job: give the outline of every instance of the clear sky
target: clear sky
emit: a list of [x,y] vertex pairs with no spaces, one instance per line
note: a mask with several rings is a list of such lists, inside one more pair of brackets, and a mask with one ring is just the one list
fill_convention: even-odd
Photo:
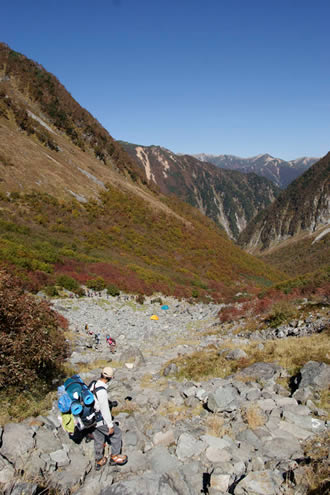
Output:
[[291,159],[301,156],[322,156],[330,150],[330,0],[48,0],[11,0],[2,3],[0,17],[0,39],[16,50],[37,61],[58,77],[75,99],[95,116],[114,138],[145,145],[158,144],[176,152],[193,153],[233,154],[245,157],[267,152],[280,158]]

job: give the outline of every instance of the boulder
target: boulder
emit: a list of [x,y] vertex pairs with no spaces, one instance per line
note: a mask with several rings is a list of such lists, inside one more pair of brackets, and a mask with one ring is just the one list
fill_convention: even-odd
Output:
[[6,458],[11,463],[17,467],[22,465],[23,459],[27,457],[28,452],[34,448],[35,444],[34,436],[35,434],[33,429],[23,424],[8,423],[4,427],[3,436],[2,440],[3,440],[2,446],[0,450],[0,454]]
[[87,474],[91,471],[92,467],[91,461],[86,457],[81,454],[76,454],[73,461],[67,469],[59,470],[52,473],[50,477],[51,485],[61,493],[70,493],[78,489],[83,483]]
[[175,472],[167,473],[161,475],[154,473],[147,472],[141,476],[137,476],[128,480],[119,482],[105,488],[101,491],[100,495],[177,495],[193,495],[193,493],[181,475]]
[[14,478],[15,474],[15,470],[13,466],[4,458],[0,455],[0,486],[1,488],[1,484],[5,485],[12,481]]
[[173,430],[167,430],[169,431],[161,432],[156,432],[153,437],[153,442],[155,446],[158,445],[168,446],[172,444],[175,444],[175,436]]
[[210,446],[206,450],[205,454],[208,460],[213,463],[228,462],[231,458],[231,454],[225,450]]
[[325,427],[325,422],[319,419],[314,418],[310,416],[300,415],[295,414],[290,411],[284,410],[283,417],[290,422],[305,430],[307,430],[316,434],[321,432],[325,430],[326,426]]
[[195,439],[193,436],[188,433],[184,433],[179,436],[178,443],[176,450],[176,455],[180,460],[184,460],[191,457],[200,455],[206,448],[207,444],[200,440]]
[[231,360],[236,360],[243,359],[248,357],[247,353],[241,349],[236,349],[231,351],[226,354],[226,359]]
[[219,388],[213,393],[209,394],[207,405],[208,409],[213,412],[219,412],[227,410],[234,410],[238,408],[237,401],[239,395],[235,387],[230,384],[223,387]]
[[178,465],[178,462],[176,458],[168,452],[168,450],[163,446],[158,446],[152,450],[148,455],[152,471],[160,474],[168,472],[177,469]]
[[310,361],[302,367],[300,371],[301,379],[298,385],[299,389],[302,388],[311,387],[314,389],[319,389],[328,388],[330,381],[330,366],[324,363]]
[[278,365],[272,363],[268,363],[258,362],[240,371],[240,375],[249,377],[266,382],[270,380],[274,380],[279,377],[283,369]]
[[274,458],[279,459],[285,459],[296,458],[301,457],[303,453],[299,443],[295,437],[291,436],[287,433],[285,437],[280,437],[267,439],[263,442],[262,449],[263,454],[270,459]]
[[132,363],[136,366],[140,365],[145,364],[145,359],[142,353],[137,347],[129,346],[122,352],[119,358],[120,361],[126,363]]
[[283,479],[279,471],[266,470],[264,471],[254,472],[250,472],[245,478],[238,483],[234,490],[234,495],[278,495],[279,491],[279,487],[282,485]]
[[212,488],[223,493],[227,491],[229,487],[230,479],[231,475],[229,474],[219,474],[215,472],[215,473],[212,474],[211,479],[211,488]]

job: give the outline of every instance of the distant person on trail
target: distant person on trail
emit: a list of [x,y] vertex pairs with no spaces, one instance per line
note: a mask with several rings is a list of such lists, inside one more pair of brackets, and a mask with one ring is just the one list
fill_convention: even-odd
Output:
[[102,371],[100,378],[98,380],[91,384],[90,390],[94,393],[98,401],[101,415],[102,415],[102,423],[98,422],[93,432],[95,455],[95,468],[98,472],[107,462],[107,457],[104,456],[104,448],[105,442],[111,443],[111,448],[110,465],[123,465],[127,463],[127,456],[122,454],[121,455],[122,441],[122,433],[118,425],[113,420],[111,413],[108,399],[107,390],[110,381],[112,380],[114,372],[111,367],[105,367]]
[[111,353],[115,353],[116,351],[116,343],[115,339],[110,337],[110,335],[107,335],[106,338],[107,344],[109,345]]
[[94,337],[95,341],[95,345],[97,348],[100,343],[100,333],[95,333]]

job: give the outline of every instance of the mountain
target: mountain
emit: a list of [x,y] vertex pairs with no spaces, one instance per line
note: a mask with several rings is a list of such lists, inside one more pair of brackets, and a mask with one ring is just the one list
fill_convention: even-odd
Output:
[[273,204],[255,218],[240,235],[239,241],[242,246],[250,252],[257,253],[262,253],[264,258],[283,269],[285,266],[288,273],[301,273],[311,271],[328,262],[330,258],[329,240],[330,204],[330,152],[323,158],[317,162],[283,191]]
[[12,50],[6,45],[0,43],[0,263],[18,275],[28,287],[37,290],[45,286],[51,294],[59,283],[74,287],[74,281],[100,286],[107,284],[115,292],[117,288],[131,292],[150,294],[157,291],[182,297],[208,297],[221,299],[240,290],[283,280],[283,274],[268,267],[233,244],[216,225],[197,210],[175,198],[170,198],[161,193],[153,183],[148,181],[144,171],[109,134],[92,115],[79,105],[56,78],[37,63]]
[[266,179],[253,174],[243,174],[237,171],[223,170],[209,163],[205,163],[189,155],[177,155],[167,149],[157,146],[143,146],[122,142],[123,147],[137,162],[151,184],[155,183],[163,194],[174,194],[182,200],[197,208],[204,214],[223,227],[229,236],[235,239],[253,217],[271,203],[279,192],[278,188]]
[[212,163],[221,168],[240,171],[246,173],[252,172],[260,176],[265,177],[273,182],[277,186],[281,188],[286,188],[289,184],[303,173],[319,159],[306,157],[300,158],[290,161],[285,161],[279,158],[275,158],[268,154],[263,154],[249,158],[243,158],[232,155],[214,155],[201,153],[193,156],[202,161]]

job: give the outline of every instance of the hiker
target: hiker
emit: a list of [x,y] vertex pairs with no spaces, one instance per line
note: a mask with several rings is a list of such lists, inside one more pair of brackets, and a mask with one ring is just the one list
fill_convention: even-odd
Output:
[[107,335],[106,337],[106,341],[110,348],[111,353],[115,353],[116,351],[116,343],[115,339],[110,337],[110,335]]
[[98,348],[98,346],[100,343],[100,333],[95,333],[94,337],[95,341],[95,348]]
[[121,454],[122,440],[122,434],[120,428],[113,420],[110,410],[107,392],[108,385],[112,378],[114,373],[112,367],[105,367],[102,371],[100,378],[96,381],[92,383],[90,389],[97,398],[100,412],[102,416],[102,424],[98,423],[93,431],[95,455],[95,468],[98,472],[107,462],[107,457],[104,456],[104,448],[105,442],[111,443],[111,448],[110,465],[124,465],[127,461],[127,456]]

